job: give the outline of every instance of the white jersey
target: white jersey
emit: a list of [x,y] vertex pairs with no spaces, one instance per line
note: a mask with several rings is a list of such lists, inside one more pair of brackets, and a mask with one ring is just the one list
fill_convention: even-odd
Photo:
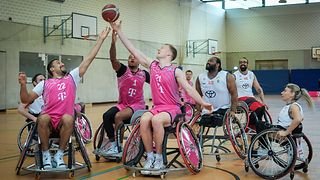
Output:
[[254,97],[252,89],[253,83],[255,76],[253,72],[252,71],[248,71],[248,73],[244,75],[238,69],[237,71],[233,73],[236,79],[236,83],[238,95],[238,97],[242,97],[246,96],[250,97]]
[[277,120],[277,125],[279,125],[286,129],[289,127],[292,121],[292,119],[289,115],[290,106],[293,104],[295,104],[299,107],[302,118],[303,118],[303,111],[301,106],[296,102],[295,102],[291,104],[289,104],[283,107],[279,114],[278,121]]
[[33,101],[33,103],[28,106],[28,111],[33,114],[40,114],[42,110],[44,105],[44,101],[42,97],[43,96],[39,96],[38,98]]
[[[201,91],[202,92],[204,101],[205,101],[213,105],[213,111],[217,111],[219,109],[225,109],[230,108],[231,104],[231,97],[228,90],[227,85],[227,76],[228,72],[226,71],[221,71],[219,72],[218,72],[217,76],[212,79],[209,78],[206,72],[199,75],[199,80]],[[207,113],[207,109],[203,109],[201,114]]]

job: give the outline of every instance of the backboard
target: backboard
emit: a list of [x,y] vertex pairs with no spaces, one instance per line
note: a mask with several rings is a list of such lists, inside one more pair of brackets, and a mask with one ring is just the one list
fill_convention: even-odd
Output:
[[208,40],[208,54],[211,55],[216,53],[217,51],[218,53],[218,41],[217,40],[209,39]]
[[87,38],[85,39],[94,40],[95,40],[97,35],[97,17],[73,12],[71,16],[72,16],[72,38],[75,38],[84,39],[85,36]]

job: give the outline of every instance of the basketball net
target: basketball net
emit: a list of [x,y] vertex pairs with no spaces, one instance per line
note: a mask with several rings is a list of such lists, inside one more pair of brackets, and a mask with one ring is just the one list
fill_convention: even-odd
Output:
[[82,36],[84,40],[96,40],[98,36],[99,35],[86,35]]
[[83,36],[84,41],[85,40],[88,40],[89,39],[89,35],[85,35],[87,36]]
[[211,54],[215,56],[217,56],[222,53],[219,51],[216,52],[212,52]]

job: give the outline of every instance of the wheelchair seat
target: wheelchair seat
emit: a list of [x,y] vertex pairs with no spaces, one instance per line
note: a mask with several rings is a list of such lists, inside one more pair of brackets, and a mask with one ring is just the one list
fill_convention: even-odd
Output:
[[216,113],[212,114],[208,114],[202,115],[201,119],[199,123],[201,126],[210,127],[219,127],[223,125],[224,115],[218,114],[219,113]]

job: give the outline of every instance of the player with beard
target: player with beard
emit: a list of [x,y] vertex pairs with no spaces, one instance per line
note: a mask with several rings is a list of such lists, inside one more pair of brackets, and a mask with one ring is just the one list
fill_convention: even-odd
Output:
[[150,84],[150,76],[148,72],[139,68],[139,63],[137,59],[131,54],[128,59],[128,66],[126,66],[120,62],[116,57],[116,33],[117,32],[113,31],[112,36],[112,40],[110,50],[110,58],[113,69],[116,71],[117,76],[118,88],[119,96],[117,105],[112,107],[103,114],[103,123],[105,131],[112,145],[107,149],[96,149],[93,153],[106,157],[120,153],[115,140],[115,129],[123,122],[129,123],[131,117],[135,111],[145,109],[146,105],[144,100],[143,89],[144,83],[146,82]]
[[[238,92],[238,97],[240,101],[244,101],[248,106],[251,111],[254,111],[257,116],[258,120],[261,120],[265,110],[265,100],[263,91],[256,77],[252,71],[248,70],[248,59],[244,57],[242,57],[239,61],[239,70],[233,73],[236,79],[236,83]],[[248,125],[255,125],[257,120],[254,116],[254,113],[251,113],[250,118],[250,124]],[[253,94],[252,87],[254,87],[260,98],[260,102],[255,98]]]
[[53,158],[53,162],[55,162],[57,168],[66,168],[63,158],[64,151],[72,133],[74,128],[74,105],[76,94],[76,87],[94,59],[107,36],[110,30],[108,29],[101,32],[95,45],[90,52],[84,59],[78,67],[74,69],[68,74],[65,67],[61,60],[55,59],[49,62],[47,66],[47,71],[52,78],[41,82],[36,85],[32,91],[28,93],[26,86],[26,73],[19,73],[19,83],[21,84],[20,97],[22,103],[29,103],[42,95],[44,100],[44,107],[41,113],[38,117],[37,122],[38,124],[37,129],[41,142],[44,169],[52,168],[51,155],[49,151],[49,138],[50,132],[60,133],[59,148]]
[[[196,89],[205,101],[213,105],[213,114],[222,115],[219,117],[223,117],[228,109],[230,108],[230,115],[234,117],[236,111],[237,103],[237,91],[235,81],[235,79],[233,75],[226,71],[222,70],[221,65],[221,60],[217,57],[212,57],[207,61],[206,68],[207,72],[203,73],[199,75],[196,81]],[[201,114],[206,114],[208,110],[203,109]],[[222,126],[222,121],[221,124]]]

